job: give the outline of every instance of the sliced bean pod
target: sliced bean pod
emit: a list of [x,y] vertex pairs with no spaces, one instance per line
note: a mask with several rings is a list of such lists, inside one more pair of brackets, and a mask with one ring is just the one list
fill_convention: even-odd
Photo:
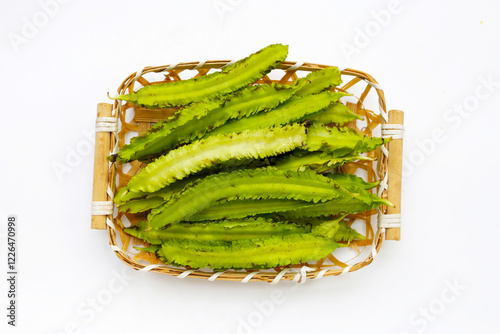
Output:
[[347,191],[332,180],[313,171],[296,172],[290,171],[282,171],[272,168],[264,168],[266,169],[249,170],[211,175],[192,184],[181,192],[173,196],[168,202],[152,211],[148,216],[148,229],[158,229],[171,224],[175,224],[215,204],[222,199],[289,199],[306,201],[315,203],[339,197]]
[[290,98],[297,88],[292,86],[272,84],[273,85],[257,85],[244,88],[225,99],[204,101],[179,110],[177,118],[159,122],[145,134],[138,137],[129,144],[124,146],[118,153],[117,161],[126,162],[138,159],[144,161],[159,156],[180,145],[189,143],[202,137],[205,133],[222,125],[230,119],[236,119],[250,116],[258,112],[269,110]]
[[238,133],[250,129],[260,129],[288,124],[298,122],[305,118],[307,115],[311,115],[320,111],[337,101],[341,97],[349,94],[341,92],[324,92],[316,94],[299,97],[293,97],[269,112],[256,114],[252,116],[236,120],[231,120],[224,125],[208,133],[205,137],[220,134]]
[[215,136],[186,145],[172,151],[149,164],[138,174],[131,178],[124,191],[116,195],[124,196],[129,192],[154,192],[174,182],[219,162],[234,159],[254,158],[258,159],[279,154],[290,151],[304,144],[306,136],[305,129],[302,125],[297,124],[281,128],[260,130],[250,130],[237,134]]

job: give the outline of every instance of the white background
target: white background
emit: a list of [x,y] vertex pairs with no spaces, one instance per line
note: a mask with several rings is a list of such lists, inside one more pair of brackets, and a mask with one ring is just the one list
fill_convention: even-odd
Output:
[[[0,175],[1,263],[6,263],[6,219],[8,214],[18,214],[19,279],[18,284],[18,327],[8,333],[126,333],[158,331],[173,333],[267,333],[288,332],[391,333],[442,333],[499,332],[499,273],[496,253],[500,233],[498,211],[498,135],[500,91],[499,5],[498,1],[388,1],[248,1],[232,0],[178,1],[8,1],[0,3],[1,100]],[[283,282],[275,286],[265,283],[209,282],[134,271],[119,261],[108,246],[107,232],[89,229],[93,155],[89,149],[97,102],[107,102],[106,92],[113,92],[126,76],[145,66],[208,59],[238,59],[276,41],[289,45],[289,59],[356,68],[372,74],[384,88],[389,109],[405,110],[405,176],[403,182],[403,225],[401,242],[386,242],[372,265],[342,277],[328,277],[301,285]],[[0,274],[1,333],[6,327],[7,284]],[[80,159],[72,160],[71,166],[61,174],[53,166],[66,165],[76,150]],[[104,304],[91,304],[98,296]]]

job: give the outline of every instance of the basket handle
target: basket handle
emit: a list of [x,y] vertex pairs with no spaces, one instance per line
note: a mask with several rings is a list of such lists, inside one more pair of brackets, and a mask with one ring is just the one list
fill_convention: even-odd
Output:
[[[107,192],[109,173],[109,162],[106,158],[110,151],[111,147],[111,132],[96,132],[95,141],[94,169],[93,184],[93,191],[92,198],[93,210],[95,202],[104,202],[108,201],[108,196]],[[106,229],[107,223],[106,225],[107,213],[92,210],[91,227],[93,229]],[[112,113],[113,105],[106,103],[99,103],[97,106],[97,117],[111,117]]]
[[[403,138],[398,139],[393,139],[388,145],[389,156],[388,167],[388,183],[389,187],[388,196],[388,201],[394,204],[394,207],[387,207],[387,214],[401,214],[401,196],[402,174],[403,141]],[[404,112],[399,110],[390,110],[388,114],[390,124],[404,125]],[[400,227],[392,227],[386,229],[385,238],[387,240],[393,240],[400,241]]]

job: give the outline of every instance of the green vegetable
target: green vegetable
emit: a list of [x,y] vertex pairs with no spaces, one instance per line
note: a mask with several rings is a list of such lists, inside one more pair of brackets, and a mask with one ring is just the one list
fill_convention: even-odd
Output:
[[145,160],[166,153],[170,150],[182,144],[186,144],[200,138],[207,132],[224,124],[227,120],[250,116],[258,112],[269,110],[290,98],[297,88],[290,86],[274,85],[257,85],[245,88],[222,100],[210,100],[191,105],[178,111],[174,117],[158,123],[145,134],[138,137],[134,137],[129,145],[125,145],[118,153],[117,160],[122,163],[138,159]]
[[147,225],[146,221],[132,227],[126,228],[125,232],[146,242],[152,244],[161,244],[166,241],[171,239],[188,240],[211,241],[230,241],[248,239],[257,239],[280,235],[311,233],[320,236],[332,238],[337,242],[349,242],[356,239],[362,240],[366,238],[357,232],[342,221],[343,217],[326,221],[316,221],[304,223],[301,222],[295,223],[279,220],[275,220],[267,218],[258,217],[256,218],[249,218],[225,220],[190,222],[183,222],[165,228],[160,230],[154,230],[144,231]]
[[[182,180],[177,181],[170,185],[166,187],[160,189],[152,193],[139,191],[135,192],[128,191],[127,187],[122,187],[118,192],[114,199],[114,201],[120,209],[125,204],[133,200],[137,203],[133,204],[136,208],[140,204],[140,200],[143,200],[157,198],[159,202],[161,198],[164,201],[168,200],[172,195],[179,192],[188,184],[198,179],[198,177],[189,177]],[[144,202],[144,206],[149,206],[152,201],[148,201]],[[149,209],[147,209],[136,211],[137,212],[145,211]]]
[[376,208],[381,205],[387,205],[391,206],[392,204],[386,200],[382,199],[375,195],[367,192],[366,193],[354,194],[345,194],[332,200],[312,206],[281,212],[280,215],[286,219],[290,217],[292,218],[315,217],[322,217],[352,213],[362,212]]
[[299,200],[285,199],[247,199],[243,200],[237,199],[229,201],[225,200],[216,202],[215,204],[191,216],[187,217],[188,220],[193,221],[213,220],[241,218],[255,215],[272,213],[293,210],[313,205],[313,203]]
[[312,152],[308,153],[296,152],[300,154],[295,155],[291,153],[285,156],[276,158],[275,162],[273,165],[279,169],[286,170],[303,170],[307,167],[312,169],[320,173],[340,166],[353,161],[362,160],[373,160],[373,159],[361,155],[355,154],[339,157],[331,153],[319,151],[320,152]]
[[[339,174],[325,174],[326,177],[335,181],[335,186],[340,186],[343,191],[339,192],[339,196],[334,199],[323,204],[307,202],[302,200],[288,199],[239,199],[218,201],[211,206],[193,215],[187,217],[186,220],[196,221],[206,220],[232,219],[265,214],[277,213],[287,217],[314,217],[334,215],[338,214],[343,215],[367,210],[382,204],[389,203],[366,191],[378,185],[378,183],[367,183],[361,178],[353,175],[337,173]],[[326,212],[325,207],[332,211]],[[336,204],[326,205],[331,202]]]
[[266,169],[247,170],[230,173],[223,173],[208,176],[187,186],[183,191],[175,195],[163,205],[153,210],[148,216],[149,229],[158,229],[171,224],[175,224],[215,204],[222,199],[290,199],[306,201],[315,203],[339,197],[348,191],[327,177],[317,174],[312,171],[297,172],[289,171],[282,171],[272,168],[264,168]]
[[314,123],[307,129],[307,144],[304,149],[311,151],[326,151],[337,157],[339,157],[367,152],[374,150],[390,140],[389,138],[384,139],[382,138],[364,136],[349,128],[344,128],[328,127],[322,124]]
[[286,57],[289,48],[280,44],[271,45],[219,72],[189,80],[146,86],[133,93],[116,98],[147,107],[181,107],[173,116],[152,126],[145,134],[134,138],[111,158],[121,163],[138,160],[149,163],[116,194],[114,201],[122,212],[134,213],[150,211],[145,221],[124,231],[152,245],[141,249],[156,254],[164,263],[194,268],[230,269],[261,269],[319,260],[353,240],[366,238],[343,222],[345,214],[369,210],[390,203],[370,192],[379,183],[369,183],[354,175],[334,173],[342,164],[357,160],[374,160],[360,154],[372,151],[389,140],[369,137],[347,128],[336,127],[361,118],[338,100],[349,93],[333,91],[342,81],[338,68],[330,67],[313,72],[289,85],[271,84],[255,85],[256,81],[281,63]]
[[336,102],[325,108],[323,111],[308,117],[308,119],[317,123],[328,124],[334,123],[337,125],[343,125],[348,122],[355,120],[362,119],[362,117],[356,114],[340,102]]
[[127,228],[125,231],[153,245],[138,249],[156,253],[164,263],[195,268],[230,269],[264,269],[296,263],[318,260],[325,257],[339,247],[345,246],[339,242],[349,242],[355,239],[365,238],[339,219],[337,219],[304,225],[272,220],[263,218],[201,222],[197,223],[184,222],[159,230],[143,231],[146,222],[137,227]]
[[328,238],[318,236],[311,233],[297,234],[281,235],[257,239],[244,239],[227,242],[221,241],[206,241],[170,239],[164,242],[160,246],[152,247],[148,250],[156,250],[156,253],[164,263],[172,264],[178,266],[188,266],[192,268],[202,268],[209,267],[216,270],[225,269],[265,269],[297,263],[318,260],[325,257],[339,247],[344,246]]
[[349,226],[344,222],[340,220],[339,224],[339,228],[333,237],[335,242],[345,242],[349,243],[353,240],[364,240],[367,238],[366,237],[359,233],[354,229]]
[[349,94],[341,92],[330,92],[328,91],[312,95],[308,95],[303,97],[293,97],[288,100],[269,112],[263,113],[258,113],[252,116],[236,120],[229,121],[224,125],[208,133],[205,137],[220,134],[238,133],[250,129],[260,129],[283,125],[301,121],[305,117],[320,111],[337,101],[341,97]]
[[243,219],[238,219],[214,221],[188,222],[183,222],[158,230],[144,231],[145,223],[137,226],[125,229],[125,232],[130,234],[152,244],[161,244],[166,241],[172,239],[210,241],[229,241],[247,239],[255,239],[277,235],[283,235],[305,233],[311,231],[311,226],[300,225],[281,221],[274,221],[270,219],[258,218],[247,218]]
[[133,213],[137,213],[147,211],[155,208],[159,206],[164,203],[164,199],[160,197],[151,197],[149,198],[144,198],[132,200],[125,203],[119,206],[119,211],[122,212]]
[[305,129],[302,125],[296,124],[281,128],[257,130],[249,130],[236,134],[215,136],[186,145],[171,151],[148,165],[138,174],[131,178],[124,190],[117,194],[117,201],[121,201],[120,197],[124,196],[129,192],[153,192],[187,176],[219,162],[232,159],[251,158],[262,158],[290,151],[304,144],[306,136]]
[[328,67],[323,69],[309,73],[305,78],[299,79],[297,84],[301,87],[295,94],[296,97],[303,97],[309,95],[316,94],[328,88],[334,87],[342,83],[339,69],[336,67]]
[[221,71],[197,78],[179,81],[149,85],[144,87],[133,93],[119,96],[113,99],[128,101],[141,106],[152,108],[178,106],[186,105],[191,103],[205,100],[209,98],[216,98],[235,91],[254,82],[278,66],[286,58],[288,51],[288,47],[280,44],[275,44],[266,47],[259,51],[225,68]]
[[371,189],[377,186],[381,182],[375,182],[371,183],[364,181],[364,179],[358,176],[350,174],[344,173],[332,173],[330,174],[326,174],[326,176],[340,184],[348,190],[352,192],[363,192]]

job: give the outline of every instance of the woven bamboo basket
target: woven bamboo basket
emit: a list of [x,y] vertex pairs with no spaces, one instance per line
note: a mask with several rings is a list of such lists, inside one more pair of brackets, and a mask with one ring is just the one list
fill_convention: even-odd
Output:
[[[365,121],[353,121],[347,125],[366,135],[376,135],[384,137],[392,137],[392,141],[375,151],[368,153],[375,161],[359,161],[342,166],[342,172],[361,175],[369,182],[381,181],[379,186],[374,189],[380,197],[388,199],[395,207],[382,206],[376,210],[346,216],[348,223],[362,224],[361,232],[367,236],[366,240],[354,242],[350,245],[355,251],[355,256],[348,261],[341,261],[332,254],[320,261],[267,270],[227,271],[196,270],[165,265],[152,255],[146,256],[132,248],[140,242],[123,232],[122,222],[127,220],[132,224],[137,223],[146,216],[118,212],[112,201],[117,190],[128,182],[132,176],[139,172],[143,164],[137,160],[125,166],[107,161],[105,157],[118,151],[129,137],[145,132],[151,125],[174,114],[177,108],[147,109],[117,100],[113,104],[99,103],[97,109],[96,132],[91,229],[107,229],[111,248],[120,260],[136,270],[156,272],[176,276],[180,278],[193,277],[211,280],[247,281],[266,281],[274,284],[282,280],[304,282],[308,279],[317,279],[327,276],[337,276],[360,269],[371,263],[379,251],[384,240],[400,240],[401,212],[401,182],[403,135],[403,112],[398,110],[387,111],[383,90],[374,78],[366,73],[351,69],[341,69],[343,84],[334,90],[353,94],[346,106],[363,117]],[[192,62],[145,68],[128,76],[117,89],[119,95],[129,93],[140,87],[161,82],[169,82],[202,76],[233,63],[228,60]],[[291,84],[301,76],[329,66],[311,63],[284,61],[281,65],[255,83],[272,83]]]

